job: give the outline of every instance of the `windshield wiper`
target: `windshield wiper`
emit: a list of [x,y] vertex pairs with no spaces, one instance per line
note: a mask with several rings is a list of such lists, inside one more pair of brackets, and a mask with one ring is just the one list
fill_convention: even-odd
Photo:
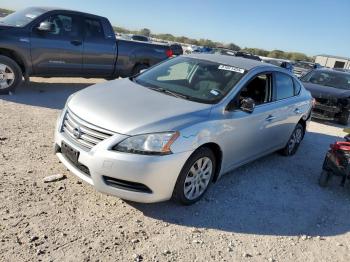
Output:
[[185,95],[177,93],[178,92],[174,92],[163,88],[157,87],[149,87],[150,89],[160,92],[170,95],[175,97],[184,99],[189,100],[189,97]]

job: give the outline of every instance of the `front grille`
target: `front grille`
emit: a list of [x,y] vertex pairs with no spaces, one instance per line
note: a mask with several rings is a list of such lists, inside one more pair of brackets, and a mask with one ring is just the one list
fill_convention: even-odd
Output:
[[71,111],[67,110],[63,122],[62,128],[62,132],[66,134],[68,138],[79,145],[89,149],[96,145],[100,142],[110,137],[114,134],[110,131],[100,128],[88,123],[81,119],[77,116],[72,113]]
[[105,183],[109,186],[110,186],[121,189],[137,192],[146,193],[152,193],[152,190],[148,187],[145,185],[140,183],[123,180],[110,177],[106,176],[103,176],[103,179]]

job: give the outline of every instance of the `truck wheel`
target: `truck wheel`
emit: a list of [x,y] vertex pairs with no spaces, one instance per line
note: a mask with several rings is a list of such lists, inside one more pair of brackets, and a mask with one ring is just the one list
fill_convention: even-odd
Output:
[[319,185],[322,187],[326,187],[328,184],[330,177],[330,173],[328,171],[324,170],[323,170],[320,175],[319,180]]
[[145,64],[139,64],[135,66],[132,72],[133,76],[137,75],[138,74],[143,70],[149,68],[149,66]]
[[350,111],[348,109],[344,109],[340,114],[339,119],[338,117],[338,122],[343,125],[347,125],[349,120]]
[[17,63],[13,60],[5,56],[0,55],[0,94],[7,94],[12,91],[13,92],[17,86],[21,83],[22,79],[22,72],[20,68]]

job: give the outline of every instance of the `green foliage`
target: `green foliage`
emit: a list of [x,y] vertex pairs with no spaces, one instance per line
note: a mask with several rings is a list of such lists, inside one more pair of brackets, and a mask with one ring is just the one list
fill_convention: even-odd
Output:
[[148,37],[152,34],[151,33],[150,29],[146,28],[144,28],[140,30],[139,33],[140,34]]
[[3,17],[14,12],[14,11],[2,8],[0,8],[0,17]]
[[279,50],[274,50],[270,51],[262,49],[254,48],[245,48],[241,50],[243,51],[254,54],[255,55],[261,56],[274,58],[279,59],[294,60],[313,61],[313,58],[306,55],[302,53],[296,52],[286,52]]

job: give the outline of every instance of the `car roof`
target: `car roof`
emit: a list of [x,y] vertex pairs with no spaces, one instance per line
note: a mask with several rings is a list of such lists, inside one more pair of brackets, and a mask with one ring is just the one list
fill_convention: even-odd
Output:
[[223,55],[219,54],[190,54],[185,56],[189,57],[205,60],[213,62],[232,66],[240,68],[247,70],[250,70],[257,67],[263,67],[261,66],[267,67],[276,68],[277,66],[261,62],[256,60],[240,57]]
[[75,10],[64,8],[55,7],[37,6],[32,6],[27,8],[36,8],[41,9],[47,12],[56,11],[66,11],[75,13],[87,16],[99,18],[105,18],[105,17],[89,13],[87,13]]

